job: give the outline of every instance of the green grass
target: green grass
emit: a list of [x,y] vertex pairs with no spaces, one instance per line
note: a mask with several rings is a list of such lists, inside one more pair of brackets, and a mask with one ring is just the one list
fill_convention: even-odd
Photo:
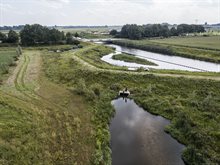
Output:
[[93,65],[99,68],[104,68],[120,70],[125,70],[128,68],[124,67],[114,66],[105,62],[102,60],[100,59],[104,56],[114,52],[115,50],[113,48],[106,46],[102,45],[90,44],[91,45],[87,45],[87,47],[76,52],[75,55],[80,58],[92,65]]
[[[148,39],[142,40],[124,40],[112,41],[113,44],[115,44],[128,47],[140,49],[148,51],[153,52],[169,55],[173,55],[185,57],[193,59],[196,59],[210,62],[219,63],[220,63],[220,49],[217,47],[219,42],[219,38],[220,37],[217,36],[213,37],[198,37],[197,39],[201,43],[197,42],[197,44],[195,39],[191,41],[189,37],[189,43],[188,45],[184,45],[183,40],[187,43],[187,38],[176,38],[176,42],[175,44],[175,39],[167,39],[161,40],[163,39],[151,40],[146,40]],[[179,39],[179,44],[182,41],[182,45],[180,44],[178,46],[178,41]],[[201,38],[200,41],[198,38]]]
[[[112,67],[99,61],[102,56],[112,52],[112,48],[101,45],[88,44],[82,49],[60,53],[50,52],[44,48],[40,50],[36,48],[31,48],[25,49],[22,58],[27,59],[22,62],[20,70],[16,76],[15,87],[11,93],[4,88],[0,88],[0,164],[7,164],[11,165],[16,164],[111,164],[111,157],[109,125],[111,118],[114,114],[114,110],[110,102],[116,97],[119,90],[128,87],[132,94],[132,98],[141,106],[148,111],[155,114],[161,115],[171,120],[171,125],[165,129],[178,140],[186,145],[187,147],[183,154],[184,160],[190,164],[218,164],[220,160],[219,144],[220,132],[220,128],[219,124],[220,116],[220,83],[216,81],[197,79],[160,77],[149,74],[145,75],[141,74],[132,74],[122,71],[118,72],[107,70]],[[34,64],[33,57],[40,54],[42,57],[43,68],[41,68],[39,80],[33,80],[40,84],[37,91],[29,87],[25,80],[28,76],[28,67]],[[74,59],[73,56],[77,56],[95,66],[102,69],[86,67]]]
[[15,66],[16,64],[15,62],[18,58],[18,56],[16,52],[16,48],[6,48],[2,47],[4,48],[0,48],[0,81],[2,81],[2,78],[4,74],[8,74],[9,73],[9,69],[11,66]]
[[[214,164],[219,162],[220,152],[219,151],[220,145],[219,140],[219,133],[220,127],[219,125],[220,115],[219,111],[220,107],[220,86],[219,82],[207,80],[200,80],[180,78],[160,77],[150,75],[137,75],[120,72],[110,72],[106,70],[94,70],[83,67],[65,53],[61,55],[57,55],[57,60],[46,63],[46,73],[48,77],[53,80],[69,86],[73,91],[86,99],[88,104],[92,105],[91,110],[95,116],[94,120],[96,127],[96,148],[95,161],[103,164],[110,161],[109,140],[108,125],[110,121],[113,111],[110,105],[111,100],[116,96],[119,90],[126,86],[130,90],[135,101],[146,110],[155,114],[161,115],[171,120],[171,125],[165,130],[168,132],[178,140],[186,145],[187,147],[183,154],[183,157],[186,162],[190,164]],[[46,57],[45,61],[50,58],[51,57]],[[65,69],[63,66],[65,62]]]
[[136,57],[133,55],[131,55],[123,53],[123,54],[114,55],[112,58],[116,60],[119,60],[127,62],[131,62],[139,64],[148,65],[154,65],[154,66],[158,65],[145,59],[143,59]]
[[98,34],[85,32],[80,32],[79,34],[81,38],[92,39],[98,39],[103,38],[101,39],[106,38],[110,38],[113,37],[108,34],[106,34],[96,33]]
[[[87,111],[87,106],[82,98],[72,93],[61,86],[51,82],[46,79],[44,73],[40,71],[39,75],[39,79],[32,79],[31,82],[36,81],[39,86],[37,91],[33,88],[31,88],[27,82],[27,78],[33,76],[28,74],[29,66],[36,72],[35,65],[41,65],[35,61],[35,56],[43,55],[49,53],[48,51],[44,50],[44,53],[37,50],[25,50],[22,56],[21,65],[17,72],[14,82],[15,87],[11,86],[10,89],[7,88],[9,84],[3,85],[0,89],[0,164],[12,165],[16,164],[20,165],[27,164],[90,164],[92,160],[92,154],[95,149],[95,140],[93,133],[92,114]],[[59,53],[53,53],[52,59]]]
[[105,27],[102,27],[98,28],[59,28],[60,31],[64,31],[65,33],[69,32],[74,33],[79,32],[77,33],[84,32],[108,32],[109,30],[109,28]]
[[204,48],[209,49],[220,50],[220,36],[214,36],[204,37],[200,36],[202,37],[181,37],[171,38],[163,39],[151,40],[152,42],[166,44],[182,46],[192,47],[204,49]]

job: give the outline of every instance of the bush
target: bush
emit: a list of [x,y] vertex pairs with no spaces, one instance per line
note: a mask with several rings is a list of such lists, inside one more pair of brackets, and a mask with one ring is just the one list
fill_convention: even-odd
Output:
[[0,64],[0,70],[2,74],[8,74],[9,72],[9,66],[8,66],[4,64]]
[[91,85],[90,89],[94,92],[95,95],[99,97],[100,96],[103,89],[102,85],[97,83],[96,83],[92,85]]

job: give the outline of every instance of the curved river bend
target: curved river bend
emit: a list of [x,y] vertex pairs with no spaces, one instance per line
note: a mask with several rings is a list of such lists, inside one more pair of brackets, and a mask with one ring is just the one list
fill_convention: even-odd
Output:
[[119,98],[119,99],[112,101],[112,103],[116,111],[115,117],[112,120],[110,126],[111,138],[112,160],[112,165],[185,165],[181,158],[181,153],[185,146],[179,143],[168,134],[164,132],[164,128],[171,122],[162,117],[153,115],[145,111],[136,104],[133,100],[127,99],[127,102],[123,98]]
[[220,64],[191,59],[182,57],[165,55],[157,53],[154,53],[137,49],[129,48],[112,44],[111,44],[107,46],[115,47],[117,53],[118,52],[122,52],[134,55],[137,57],[150,61],[157,64],[159,66],[140,65],[142,64],[131,63],[112,59],[113,54],[105,55],[107,56],[102,57],[102,60],[113,65],[121,66],[125,66],[129,68],[137,68],[142,67],[146,68],[163,69],[177,70],[192,71],[199,71],[206,72],[204,71],[215,72],[220,72]]

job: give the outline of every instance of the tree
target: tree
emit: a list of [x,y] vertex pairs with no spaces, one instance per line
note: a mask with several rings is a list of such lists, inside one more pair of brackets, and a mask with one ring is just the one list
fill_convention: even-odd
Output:
[[42,27],[44,26],[37,24],[33,24],[35,25],[25,25],[23,29],[22,29],[20,33],[21,41],[22,44],[28,46],[38,44],[48,44],[48,43],[52,44],[56,44],[66,39],[65,38],[64,32],[60,32],[59,30],[55,29],[50,29],[46,27]]
[[170,35],[173,36],[178,36],[178,33],[176,28],[174,27],[173,26],[170,30]]
[[125,25],[122,27],[121,34],[122,37],[132,39],[140,39],[144,36],[142,36],[143,32],[143,28],[142,27],[135,24],[127,25],[129,24]]
[[10,43],[17,43],[19,41],[19,37],[17,33],[15,31],[11,30],[10,30],[8,34],[7,42]]
[[63,37],[62,33],[56,29],[52,29],[50,30],[49,31],[49,38],[48,38],[50,43],[55,43],[55,44],[60,42],[61,40],[62,42]]
[[0,32],[0,41],[4,43],[5,42],[7,41],[7,37],[4,33]]
[[128,34],[128,30],[130,25],[126,24],[128,25],[124,25],[121,30],[120,35],[121,33],[121,37],[125,38],[129,38]]
[[49,29],[47,29],[42,26],[38,24],[33,24],[35,25],[25,25],[23,29],[20,32],[21,42],[22,44],[27,46],[32,45],[39,43],[48,42]]
[[74,35],[74,37],[78,38],[79,36],[80,35],[76,32]]
[[66,43],[68,44],[72,44],[73,42],[73,37],[72,33],[68,32],[67,34],[66,32]]
[[114,30],[111,30],[109,34],[113,36],[115,36],[117,34],[117,30],[113,29]]

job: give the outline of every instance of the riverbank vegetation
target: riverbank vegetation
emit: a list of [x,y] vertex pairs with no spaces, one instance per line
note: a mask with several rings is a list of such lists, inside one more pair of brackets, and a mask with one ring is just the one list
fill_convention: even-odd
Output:
[[114,66],[105,62],[102,60],[100,59],[104,56],[115,52],[114,48],[113,48],[106,46],[94,44],[89,44],[91,45],[86,45],[88,46],[84,48],[86,49],[82,49],[76,52],[75,55],[85,61],[92,65],[97,67],[100,68],[110,69],[119,70],[125,70],[128,68],[124,67]]
[[3,75],[8,74],[9,72],[10,67],[16,66],[16,62],[21,54],[22,54],[22,51],[20,47],[10,47],[12,48],[4,47],[0,47],[0,86],[3,79]]
[[148,65],[154,65],[154,66],[158,65],[145,59],[143,59],[136,57],[135,56],[130,54],[122,53],[123,54],[118,54],[113,56],[112,59],[119,60],[127,62],[131,62],[139,64]]
[[[219,40],[218,39],[218,36],[213,37],[204,37],[207,39],[203,39],[203,37],[200,37],[193,39],[192,43],[194,40],[197,40],[197,44],[190,46],[190,44],[186,45],[177,44],[179,39],[179,43],[185,39],[179,38],[174,39],[172,40],[176,40],[176,44],[169,43],[170,40],[159,40],[161,39],[153,40],[146,40],[148,39],[142,40],[120,40],[110,41],[110,44],[111,43],[122,46],[128,47],[145,50],[148,51],[158,53],[169,55],[173,55],[185,57],[193,59],[196,59],[210,62],[219,63],[220,63],[220,51],[219,51],[215,41]],[[206,44],[206,48],[202,46]]]
[[[63,54],[60,54],[45,56],[45,61],[47,61],[45,67],[46,74],[53,81],[68,85],[72,92],[79,94],[85,98],[91,106],[91,110],[95,115],[94,121],[96,126],[96,150],[95,159],[96,163],[104,163],[105,161],[109,162],[110,151],[109,146],[109,138],[108,125],[110,121],[113,110],[110,105],[111,100],[117,95],[117,91],[127,86],[132,94],[132,98],[147,111],[156,114],[161,115],[171,120],[171,125],[166,129],[169,133],[187,146],[183,154],[184,161],[185,161],[189,164],[212,164],[219,163],[219,152],[220,144],[218,143],[219,135],[219,119],[220,97],[219,92],[220,87],[218,82],[207,80],[201,80],[182,78],[159,77],[151,75],[142,75],[119,72],[111,72],[107,70],[100,70],[84,67],[82,63],[69,57],[74,54],[66,53]],[[53,56],[54,60],[48,60]]]

